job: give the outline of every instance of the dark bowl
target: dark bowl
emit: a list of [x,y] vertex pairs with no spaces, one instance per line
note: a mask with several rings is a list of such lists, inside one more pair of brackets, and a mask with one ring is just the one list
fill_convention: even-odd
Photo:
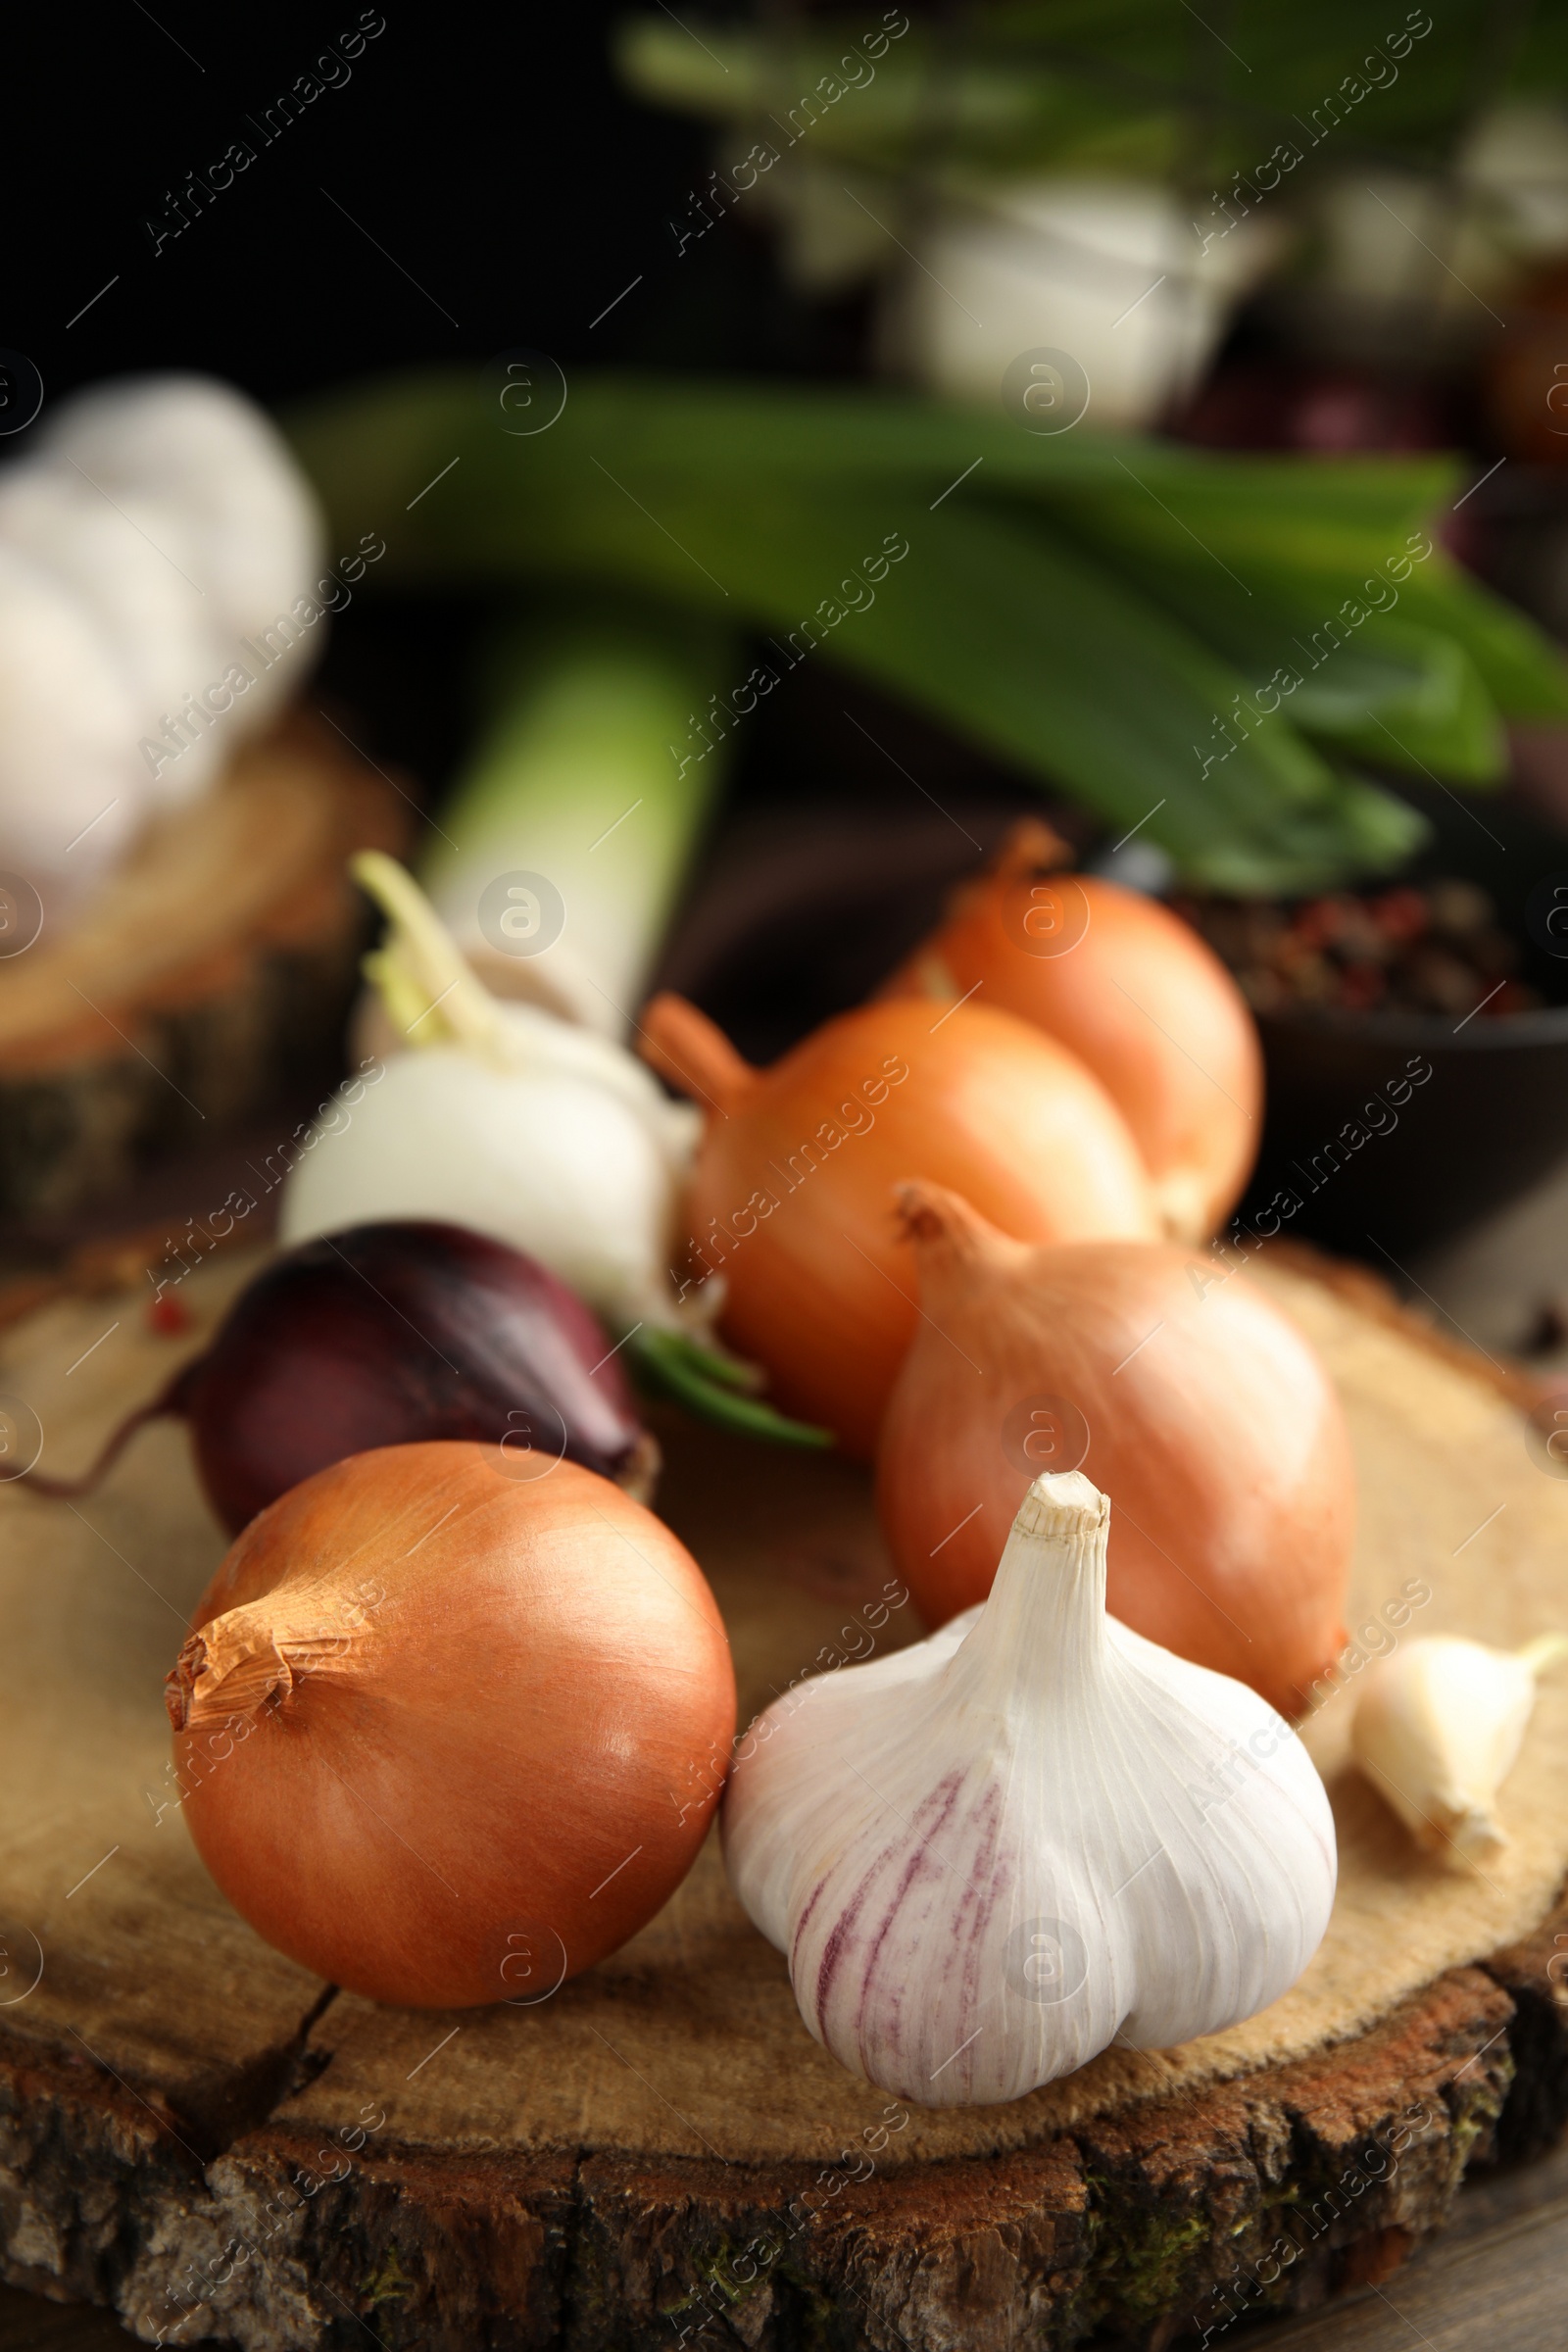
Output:
[[1519,1198],[1568,1153],[1568,1005],[1458,1029],[1445,1019],[1406,1012],[1261,1019],[1268,1091],[1264,1146],[1241,1217],[1273,1228],[1269,1205],[1284,1191],[1300,1203],[1290,1215],[1289,1231],[1357,1254],[1395,1258],[1442,1240]]
[[1259,1020],[1267,1070],[1267,1113],[1262,1152],[1241,1215],[1272,1223],[1269,1205],[1282,1190],[1299,1201],[1288,1230],[1357,1254],[1397,1258],[1442,1240],[1518,1199],[1568,1153],[1568,960],[1555,956],[1528,922],[1531,896],[1555,878],[1568,887],[1568,838],[1514,803],[1476,797],[1473,805],[1433,794],[1418,803],[1434,827],[1434,840],[1410,875],[1463,875],[1492,894],[1502,927],[1520,942],[1522,976],[1548,1001],[1541,1010],[1490,1018],[1483,1012],[1457,1018],[1395,1009],[1353,1013],[1321,1011],[1267,1015]]

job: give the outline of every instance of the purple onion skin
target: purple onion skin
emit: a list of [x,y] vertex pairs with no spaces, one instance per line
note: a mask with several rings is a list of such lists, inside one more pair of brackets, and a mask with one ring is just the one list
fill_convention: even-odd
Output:
[[217,1517],[233,1536],[279,1494],[335,1461],[371,1448],[436,1439],[510,1442],[509,1462],[531,1446],[543,1463],[560,1455],[612,1479],[625,1472],[646,1444],[620,1365],[595,1316],[571,1291],[533,1259],[466,1229],[432,1221],[391,1221],[356,1227],[298,1246],[266,1268],[236,1300],[207,1351],[178,1375],[156,1409],[184,1415],[190,1426],[201,1485]]

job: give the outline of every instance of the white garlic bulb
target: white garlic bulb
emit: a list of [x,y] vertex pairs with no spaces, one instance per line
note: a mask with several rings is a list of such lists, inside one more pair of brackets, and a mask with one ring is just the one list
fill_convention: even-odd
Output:
[[[212,627],[209,600],[192,589],[198,558],[194,535],[176,499],[122,491],[111,505],[85,477],[67,467],[16,466],[0,483],[0,546],[24,556],[59,581],[95,619],[131,697],[133,719],[121,742],[145,732],[160,735],[159,714],[179,710],[182,698],[220,676],[234,652]],[[195,798],[209,786],[226,748],[225,729],[201,731],[146,784],[146,797],[152,802]]]
[[1451,1860],[1476,1860],[1507,1840],[1495,1814],[1498,1791],[1517,1758],[1535,1700],[1537,1674],[1568,1652],[1568,1637],[1544,1635],[1517,1652],[1501,1651],[1465,1638],[1440,1635],[1417,1639],[1375,1663],[1358,1692],[1351,1728],[1351,1752],[1423,1849]]
[[[301,622],[299,608],[321,577],[322,526],[314,495],[281,436],[256,407],[234,389],[199,376],[160,375],[107,382],[61,403],[0,481],[0,860],[42,891],[50,921],[84,901],[126,853],[151,812],[196,799],[238,747],[300,683],[318,652],[323,632]],[[244,648],[270,628],[286,650],[274,659]],[[238,695],[220,696],[234,665],[250,681]]]
[[97,858],[109,863],[125,852],[137,829],[145,797],[140,783],[126,790],[125,748],[135,743],[138,709],[107,629],[65,581],[9,546],[0,532],[0,865],[27,877],[42,875],[60,892],[84,883],[65,862],[72,842],[87,834]]
[[1081,1473],[1038,1478],[1019,1509],[988,1600],[912,1648],[807,1685],[761,1716],[729,1783],[722,1821],[730,1883],[755,1923],[786,1955],[805,2024],[843,2064],[886,2091],[927,2106],[985,2104],[1015,2098],[1080,2066],[1115,2040],[1133,2048],[1165,2047],[1250,2017],[1294,1984],[1326,1931],[1336,1880],[1335,1831],[1323,1784],[1291,1728],[1250,1688],[1178,1658],[1105,1614],[1107,1501]]
[[1070,354],[1088,380],[1091,422],[1112,429],[1144,429],[1198,381],[1225,331],[1231,311],[1279,255],[1284,240],[1281,220],[1256,217],[1236,222],[1213,206],[1206,242],[1184,205],[1164,187],[1126,178],[1030,176],[975,178],[929,201],[912,232],[917,269],[888,278],[878,338],[884,355],[943,397],[996,409],[1004,373],[1018,356],[1049,345]]
[[[111,380],[75,394],[45,420],[37,460],[120,505],[144,496],[166,502],[181,530],[189,572],[200,585],[200,612],[230,662],[242,637],[259,636],[319,579],[325,554],[322,519],[314,494],[282,434],[262,410],[234,387],[210,377],[175,372]],[[241,725],[250,728],[297,689],[318,650],[322,633],[314,627],[247,690]]]

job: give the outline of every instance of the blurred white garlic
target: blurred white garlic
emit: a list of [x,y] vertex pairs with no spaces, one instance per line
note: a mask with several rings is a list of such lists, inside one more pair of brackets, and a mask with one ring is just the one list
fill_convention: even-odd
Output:
[[102,619],[66,582],[0,539],[0,866],[29,879],[56,873],[72,841],[89,825],[97,839],[91,858],[101,866],[116,858],[137,828],[144,801],[144,779],[126,777],[126,746],[134,753],[138,715],[132,690]]
[[1477,1860],[1507,1840],[1496,1814],[1497,1795],[1518,1755],[1535,1701],[1537,1675],[1568,1652],[1568,1636],[1543,1636],[1517,1652],[1502,1651],[1457,1636],[1430,1636],[1413,1641],[1372,1665],[1357,1694],[1351,1729],[1351,1752],[1424,1850],[1451,1860]]
[[1368,334],[1386,339],[1407,329],[1408,318],[1418,318],[1429,332],[1483,336],[1490,328],[1488,297],[1497,298],[1515,270],[1484,217],[1459,189],[1411,172],[1362,172],[1327,182],[1315,197],[1314,212],[1319,240],[1313,284],[1345,303],[1365,309]]
[[1231,309],[1270,266],[1286,234],[1283,213],[1245,219],[1204,241],[1184,207],[1166,189],[1142,182],[1040,177],[981,183],[936,200],[927,218],[899,226],[920,266],[887,282],[881,339],[888,360],[930,390],[995,408],[1008,364],[1033,348],[1067,352],[1089,378],[1091,422],[1124,429],[1147,425],[1195,385],[1226,329]]
[[[56,468],[77,468],[104,494],[122,505],[128,496],[163,500],[172,508],[194,561],[186,567],[211,610],[209,627],[225,644],[256,636],[315,586],[322,564],[322,524],[314,495],[278,430],[256,405],[229,385],[200,376],[170,375],[112,381],[75,396],[47,420],[39,456]],[[311,657],[274,665],[246,696],[248,720],[295,691]]]
[[1108,1501],[1079,1472],[1037,1479],[1016,1516],[989,1599],[911,1649],[812,1682],[767,1710],[741,1750],[723,1804],[723,1847],[731,1884],[755,1923],[785,1954],[806,2026],[846,2066],[888,2092],[929,2106],[996,2103],[1028,2093],[1118,2041],[1131,2048],[1166,2047],[1245,2019],[1289,1989],[1328,1925],[1336,1878],[1335,1831],[1324,1788],[1298,1738],[1254,1691],[1147,1642],[1104,1612]]
[[[129,726],[135,738],[157,730],[159,714],[178,710],[182,697],[221,674],[225,659],[206,602],[195,589],[193,537],[170,499],[157,500],[126,491],[114,506],[70,468],[27,465],[0,477],[0,546],[18,551],[66,588],[94,622],[132,704]],[[215,728],[198,734],[177,759],[136,779],[155,800],[190,799],[206,787],[218,765],[224,731]]]
[[[247,399],[223,384],[192,375],[112,381],[64,402],[0,475],[0,609],[8,616],[0,652],[0,866],[21,872],[43,896],[47,917],[80,901],[124,853],[153,808],[191,801],[300,682],[321,648],[323,630],[292,621],[288,649],[270,659],[243,649],[314,590],[321,568],[322,529],[313,494],[276,430]],[[221,682],[236,663],[250,678],[238,693]]]
[[1568,252],[1568,112],[1555,102],[1509,100],[1479,115],[1443,178],[1408,170],[1349,171],[1326,182],[1311,198],[1317,247],[1305,314],[1330,356],[1374,362],[1409,361],[1412,348],[1460,350],[1486,341],[1527,270]]

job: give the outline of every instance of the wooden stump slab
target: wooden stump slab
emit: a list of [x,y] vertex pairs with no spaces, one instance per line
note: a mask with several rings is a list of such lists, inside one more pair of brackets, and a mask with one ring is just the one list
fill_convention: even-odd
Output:
[[[799,2024],[783,1964],[732,1902],[711,1841],[666,1911],[619,1954],[547,1997],[454,2014],[389,2010],[326,1987],[263,1945],[217,1895],[188,1843],[171,1773],[160,1682],[223,1542],[195,1496],[182,1431],[153,1427],[95,1498],[72,1510],[0,1487],[0,1633],[11,1668],[0,1737],[0,2224],[8,2278],[46,2293],[111,2302],[146,2339],[299,2346],[460,2347],[848,2346],[1006,2348],[1106,2339],[1161,2347],[1186,2320],[1212,2340],[1249,2308],[1299,2306],[1391,2266],[1443,2218],[1468,2162],[1542,2147],[1568,2118],[1568,1911],[1554,1907],[1568,1858],[1568,1691],[1547,1686],[1505,1800],[1514,1841],[1483,1880],[1423,1861],[1344,1758],[1343,1690],[1309,1727],[1340,1824],[1343,1887],[1328,1940],[1298,1988],[1257,2021],[1175,2052],[1117,2051],[1026,2101],[940,2115],[889,2100],[836,2067]],[[1279,1257],[1268,1280],[1320,1345],[1346,1398],[1359,1458],[1363,1509],[1352,1624],[1372,1623],[1409,1577],[1431,1586],[1410,1631],[1467,1630],[1502,1643],[1568,1620],[1568,1490],[1538,1461],[1511,1376],[1438,1348],[1369,1291],[1347,1293]],[[732,1633],[744,1716],[796,1677],[919,1633],[883,1555],[864,1476],[844,1464],[753,1448],[669,1420],[662,1509],[709,1572]],[[72,1469],[122,1408],[163,1382],[179,1351],[146,1328],[141,1291],[54,1298],[9,1332],[0,1381],[42,1424],[46,1467]],[[203,1330],[255,1261],[236,1255],[184,1286]]]
[[153,821],[129,859],[63,929],[49,917],[33,944],[0,961],[0,1213],[59,1218],[115,1190],[151,1157],[194,1146],[305,1088],[333,1082],[365,927],[365,910],[344,870],[356,848],[404,849],[412,815],[407,797],[325,721],[293,712],[266,737],[244,748],[212,793]]

